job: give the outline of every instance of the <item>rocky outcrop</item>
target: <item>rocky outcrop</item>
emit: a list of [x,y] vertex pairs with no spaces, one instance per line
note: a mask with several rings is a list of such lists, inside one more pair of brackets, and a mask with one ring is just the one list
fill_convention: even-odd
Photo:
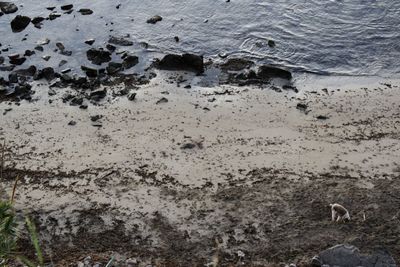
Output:
[[177,55],[175,54],[171,54],[167,55],[157,63],[157,67],[160,69],[165,70],[177,70],[190,71],[200,73],[204,72],[204,66],[203,57],[198,55],[190,54]]

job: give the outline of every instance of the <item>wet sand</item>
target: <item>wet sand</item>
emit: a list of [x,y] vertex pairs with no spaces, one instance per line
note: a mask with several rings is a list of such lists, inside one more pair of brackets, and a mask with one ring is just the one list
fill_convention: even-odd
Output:
[[[272,90],[249,87],[224,86],[209,88],[193,86],[189,89],[164,82],[174,73],[164,72],[138,90],[134,101],[109,96],[99,105],[84,110],[63,104],[61,98],[67,89],[58,89],[50,104],[46,85],[35,85],[37,101],[18,105],[1,102],[0,136],[6,140],[11,160],[6,162],[6,179],[0,192],[9,192],[15,177],[21,175],[16,200],[16,209],[32,216],[38,225],[45,251],[59,267],[73,264],[89,255],[103,264],[114,254],[123,262],[125,258],[136,258],[142,267],[151,264],[163,266],[203,266],[217,257],[222,266],[243,262],[245,266],[266,266],[282,263],[305,264],[321,250],[339,243],[351,243],[367,253],[379,245],[388,248],[398,263],[400,247],[399,199],[400,181],[400,98],[398,81],[383,81],[367,88],[341,86],[332,88],[279,93]],[[328,203],[339,202],[349,209],[353,220],[346,224],[331,223]],[[97,122],[90,121],[95,114],[103,116]],[[239,258],[238,251],[246,255]]]

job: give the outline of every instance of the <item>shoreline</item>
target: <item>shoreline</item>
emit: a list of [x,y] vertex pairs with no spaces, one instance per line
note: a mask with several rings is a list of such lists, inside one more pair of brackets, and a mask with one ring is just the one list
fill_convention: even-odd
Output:
[[[207,88],[196,86],[196,77],[182,75],[191,85],[190,90],[167,82],[183,74],[172,72],[159,72],[155,78],[135,91],[135,101],[110,97],[113,87],[108,87],[108,96],[97,105],[91,105],[85,110],[62,103],[62,97],[69,89],[58,89],[50,104],[47,85],[34,85],[38,102],[14,104],[0,103],[0,110],[13,109],[3,114],[0,124],[0,136],[5,138],[12,153],[10,162],[6,162],[8,193],[15,173],[23,176],[17,191],[16,208],[34,217],[47,248],[61,265],[76,262],[86,255],[108,255],[112,250],[128,258],[136,257],[143,264],[157,260],[179,264],[206,264],[215,254],[215,238],[221,241],[221,263],[237,262],[237,251],[245,253],[244,263],[264,265],[281,262],[303,264],[323,249],[341,243],[350,243],[369,253],[376,244],[385,246],[399,262],[397,253],[400,249],[394,238],[400,234],[396,210],[400,203],[395,194],[399,191],[400,159],[399,147],[400,107],[399,81],[395,80],[378,82],[362,89],[360,85],[345,88],[344,81],[335,86],[332,79],[316,90],[309,84],[310,90],[276,92],[251,86],[240,87],[228,85]],[[348,207],[354,219],[351,223],[338,226],[330,222],[328,203],[339,202]],[[363,212],[368,217],[366,222],[362,220]],[[72,259],[67,255],[80,255]]]

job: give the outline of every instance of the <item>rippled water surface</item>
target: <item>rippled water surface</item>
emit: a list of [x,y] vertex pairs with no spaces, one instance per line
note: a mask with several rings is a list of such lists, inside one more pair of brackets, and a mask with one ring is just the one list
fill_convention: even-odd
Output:
[[[46,66],[57,66],[62,56],[54,52],[56,42],[61,41],[74,55],[65,58],[70,66],[75,67],[86,63],[85,52],[90,47],[83,42],[90,37],[96,39],[94,46],[103,46],[110,35],[119,36],[130,35],[129,39],[135,42],[135,46],[124,48],[140,55],[142,66],[149,63],[153,57],[162,53],[193,52],[217,59],[218,55],[243,56],[256,59],[263,63],[270,63],[289,67],[293,70],[328,74],[396,76],[400,71],[399,57],[400,53],[400,1],[386,0],[280,0],[268,1],[246,0],[188,0],[184,1],[172,0],[131,0],[115,1],[107,0],[85,1],[57,1],[22,0],[14,2],[20,6],[18,13],[0,16],[0,29],[2,48],[10,46],[10,51],[2,54],[22,52],[33,48],[38,40],[49,38],[51,42],[43,53],[53,56],[47,63],[41,59],[42,54],[31,57],[24,65],[39,64]],[[74,3],[74,9],[91,8],[95,13],[85,17],[79,13],[65,14],[53,21],[44,21],[42,29],[36,29],[32,24],[22,33],[11,33],[9,22],[16,14],[47,17],[51,12],[45,8],[54,5],[61,14],[60,5]],[[148,18],[157,14],[162,16],[163,20],[155,25],[145,23]],[[276,44],[275,48],[268,47],[268,40],[274,40]],[[148,49],[142,46],[141,41],[149,44]],[[176,43],[173,36],[179,36],[180,42]],[[26,35],[27,41],[20,42]],[[115,7],[121,3],[120,9]]]

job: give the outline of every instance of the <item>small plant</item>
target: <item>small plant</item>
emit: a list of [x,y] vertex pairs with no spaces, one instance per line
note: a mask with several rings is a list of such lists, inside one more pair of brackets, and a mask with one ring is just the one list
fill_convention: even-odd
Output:
[[44,266],[44,261],[42,252],[39,243],[39,241],[35,225],[27,216],[25,219],[25,224],[27,228],[31,241],[35,250],[36,258],[35,260],[31,260],[24,256],[19,254],[17,250],[17,243],[19,235],[16,228],[18,223],[16,219],[15,213],[13,208],[13,204],[17,185],[19,178],[18,176],[14,183],[13,189],[10,201],[0,201],[0,266],[7,266],[7,263],[13,260],[19,261],[29,267],[37,267]]

